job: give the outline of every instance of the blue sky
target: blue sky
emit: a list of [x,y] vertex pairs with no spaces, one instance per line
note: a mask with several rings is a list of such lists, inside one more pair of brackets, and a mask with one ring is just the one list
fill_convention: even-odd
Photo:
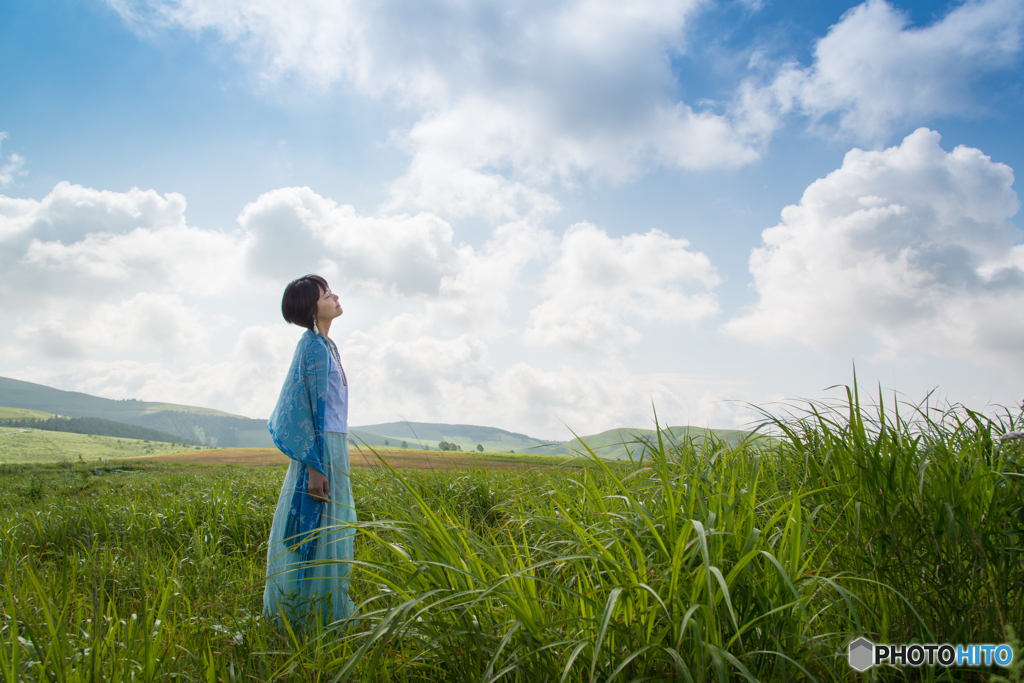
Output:
[[323,271],[347,310],[333,330],[352,380],[353,424],[401,419],[488,424],[546,437],[649,424],[652,403],[668,423],[732,427],[753,419],[747,404],[826,395],[826,387],[858,378],[919,401],[928,392],[973,406],[1019,403],[1024,372],[1024,251],[1014,172],[1023,166],[1022,3],[757,2],[384,2],[368,7],[316,0],[285,4],[263,0],[10,0],[0,10],[0,243],[0,374],[97,394],[199,404],[257,417],[269,414],[298,331],[279,320],[279,293],[289,278]]

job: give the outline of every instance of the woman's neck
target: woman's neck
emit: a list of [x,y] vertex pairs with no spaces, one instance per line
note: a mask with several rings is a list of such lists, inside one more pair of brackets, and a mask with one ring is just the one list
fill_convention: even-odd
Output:
[[323,321],[318,319],[315,324],[316,331],[320,334],[325,337],[329,337],[329,332],[331,325],[332,320]]

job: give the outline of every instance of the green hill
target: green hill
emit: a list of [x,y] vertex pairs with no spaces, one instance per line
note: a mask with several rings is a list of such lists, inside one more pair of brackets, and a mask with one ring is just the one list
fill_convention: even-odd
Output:
[[496,428],[470,425],[409,422],[393,422],[352,428],[353,437],[361,438],[368,444],[374,446],[384,446],[385,439],[395,448],[405,441],[412,449],[427,446],[431,449],[437,449],[439,442],[445,441],[459,445],[465,451],[475,450],[477,445],[482,445],[486,452],[506,452],[510,451],[547,453],[547,451],[534,451],[539,447],[556,447],[560,442],[543,441],[525,435]]
[[[79,392],[66,391],[15,379],[0,377],[0,405],[23,410],[40,411],[70,417],[95,417],[157,430],[209,446],[232,447],[272,447],[273,443],[266,428],[266,420],[255,420],[212,409],[170,403],[106,399]],[[7,417],[44,417],[44,415],[3,415]]]
[[131,458],[185,451],[181,445],[175,446],[169,443],[131,439],[31,429],[22,429],[0,426],[0,464],[69,462],[81,460],[93,462],[111,459]]
[[0,406],[0,420],[15,419],[47,419],[54,416],[47,412],[20,408],[6,407]]
[[[657,433],[652,429],[620,428],[578,438],[555,447],[538,448],[529,452],[557,455],[585,455],[587,447],[600,457],[610,459],[626,459],[631,452],[634,458],[638,457],[646,442],[657,443]],[[682,443],[688,439],[701,440],[711,435],[734,446],[746,438],[750,437],[751,433],[739,430],[710,429],[682,426],[663,429],[662,437]]]
[[[49,417],[51,413],[71,417],[96,417],[157,430],[207,446],[224,447],[274,447],[264,419],[252,419],[215,410],[185,405],[130,400],[120,401],[101,398],[82,393],[64,391],[28,382],[0,377],[0,407],[0,418]],[[547,441],[497,428],[472,425],[411,422],[404,421],[352,427],[351,438],[357,443],[365,443],[375,447],[400,447],[404,441],[411,448],[437,449],[440,441],[456,444],[464,451],[473,451],[480,444],[486,452],[498,453],[511,451],[544,455],[576,455],[586,452],[579,440],[564,442]],[[639,448],[642,440],[656,436],[651,429],[621,428],[582,437],[582,441],[602,458],[625,459],[628,452]],[[713,430],[691,427],[673,427],[668,430],[674,439],[701,438],[710,433],[734,445],[750,433],[737,430]],[[2,411],[46,411],[42,413],[17,414]]]
[[128,400],[115,400],[97,397],[84,393],[60,390],[42,385],[10,378],[0,377],[0,405],[47,412],[70,417],[97,417],[122,422],[148,414],[163,411],[172,411],[238,417],[224,412],[211,409],[175,404],[140,401],[132,399]]
[[[543,455],[576,456],[587,453],[583,443],[601,457],[609,459],[624,459],[628,457],[627,450],[637,456],[645,439],[656,439],[656,431],[649,429],[619,428],[565,442],[546,441],[496,428],[469,425],[408,422],[395,422],[354,428],[351,436],[359,443],[365,443],[375,447],[382,446],[398,447],[405,440],[411,449],[426,446],[435,450],[441,440],[460,445],[464,451],[474,450],[480,443],[486,452],[504,452],[529,453]],[[664,429],[675,441],[683,441],[689,438],[701,439],[710,433],[734,446],[750,433],[737,430],[719,430],[680,426]]]
[[[127,439],[164,442],[174,444],[182,441],[181,437],[165,432],[136,425],[93,417],[78,418],[58,417],[52,417],[44,419],[32,418],[10,419],[0,420],[0,426],[22,429],[31,429],[101,436],[108,436]],[[185,440],[190,445],[200,445],[196,442]]]
[[267,428],[267,421],[223,414],[213,415],[180,411],[164,410],[126,420],[128,423],[175,434],[207,446],[228,447],[273,447],[274,445]]

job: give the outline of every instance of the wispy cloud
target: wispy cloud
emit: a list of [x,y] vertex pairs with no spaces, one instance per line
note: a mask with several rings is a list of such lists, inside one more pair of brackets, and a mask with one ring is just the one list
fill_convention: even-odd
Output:
[[[9,185],[20,175],[24,175],[28,172],[21,170],[24,164],[24,158],[20,155],[16,153],[11,153],[7,158],[7,162],[0,166],[0,187],[5,187]],[[0,145],[4,139],[8,139],[8,133],[0,130]],[[1,161],[3,156],[0,156]]]
[[1024,22],[1024,6],[1016,0],[973,0],[953,7],[944,17],[925,27],[911,26],[908,16],[884,0],[870,0],[846,12],[815,45],[812,65],[785,64],[775,72],[769,85],[760,87],[749,81],[742,85],[737,105],[769,125],[781,125],[784,115],[797,114],[809,117],[814,129],[846,135],[865,142],[885,141],[895,124],[931,116],[976,115],[985,112],[974,92],[980,77],[1012,68],[1020,63]]

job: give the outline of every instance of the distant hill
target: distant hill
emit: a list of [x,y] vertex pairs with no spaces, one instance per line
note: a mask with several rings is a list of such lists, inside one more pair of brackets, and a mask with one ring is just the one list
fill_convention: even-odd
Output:
[[23,430],[0,425],[0,464],[68,462],[82,460],[93,463],[107,459],[113,460],[181,452],[185,449],[197,451],[198,447],[184,447],[163,442],[149,441],[63,432],[57,432],[33,429]]
[[435,450],[441,441],[458,444],[465,451],[475,450],[481,444],[486,452],[548,452],[532,450],[541,447],[556,447],[560,442],[543,441],[529,436],[496,428],[471,425],[410,422],[393,422],[352,428],[352,436],[372,446],[384,446],[385,439],[395,448],[405,441],[412,449],[427,446]]
[[72,417],[96,417],[157,430],[208,446],[233,447],[258,447],[273,446],[264,420],[255,420],[212,409],[178,404],[132,400],[115,400],[97,397],[85,393],[66,391],[15,379],[0,377],[0,406],[38,411]]
[[[441,440],[460,445],[464,451],[474,450],[479,443],[486,452],[507,452],[513,450],[517,453],[566,456],[587,455],[587,446],[600,457],[610,459],[626,459],[629,453],[638,458],[645,441],[657,439],[656,431],[649,429],[619,428],[565,442],[546,441],[496,428],[468,425],[407,422],[395,422],[353,428],[351,436],[358,442],[374,446],[400,447],[403,440],[412,448],[427,446],[435,450]],[[690,438],[700,441],[709,434],[734,446],[748,436],[749,432],[737,430],[718,430],[681,426],[663,429],[663,437],[680,443]]]
[[[24,381],[0,377],[0,407],[0,417],[47,417],[52,414],[74,417],[96,417],[158,430],[205,446],[226,447],[274,447],[264,419],[252,419],[215,410],[185,405],[130,400],[116,401],[77,392],[64,391]],[[547,441],[497,428],[470,425],[411,422],[392,422],[353,427],[349,438],[358,444],[365,443],[374,447],[400,447],[403,441],[411,448],[437,449],[440,441],[456,444],[464,451],[473,451],[480,444],[487,453],[510,452],[545,455],[576,455],[586,452],[579,440],[564,442]],[[640,448],[642,440],[654,437],[655,433],[650,429],[620,428],[581,438],[600,457],[615,459],[627,458],[627,452]],[[672,427],[667,430],[677,440],[700,439],[709,433],[734,445],[750,433],[737,430],[713,430],[691,427]],[[21,411],[44,411],[36,414],[17,414]]]
[[[600,457],[610,459],[626,459],[631,453],[634,458],[639,457],[645,443],[657,444],[657,433],[652,429],[619,428],[592,435],[581,437],[555,447],[542,447],[528,452],[556,455],[579,455],[586,454],[588,448]],[[689,439],[699,442],[710,435],[733,446],[750,437],[752,433],[739,430],[708,429],[694,427],[681,426],[662,429],[662,439],[670,442],[682,443]]]
[[193,440],[203,445],[222,447],[273,447],[274,445],[267,428],[267,420],[253,419],[223,414],[219,415],[212,415],[179,411],[164,410],[147,414],[125,421],[130,424],[138,425],[171,433]]
[[22,429],[35,429],[50,431],[113,437],[145,441],[154,441],[174,444],[184,441],[189,445],[200,445],[195,441],[184,439],[177,435],[132,424],[92,417],[73,418],[67,417],[50,417],[45,419],[34,418],[0,419],[0,426]]
[[122,422],[147,414],[162,411],[172,411],[238,417],[221,411],[193,406],[132,400],[115,400],[97,397],[84,393],[60,390],[42,385],[10,378],[0,377],[0,405],[42,411],[72,417],[97,417]]
[[27,418],[44,419],[54,417],[51,413],[40,411],[20,408],[6,407],[0,406],[0,419],[23,419]]

